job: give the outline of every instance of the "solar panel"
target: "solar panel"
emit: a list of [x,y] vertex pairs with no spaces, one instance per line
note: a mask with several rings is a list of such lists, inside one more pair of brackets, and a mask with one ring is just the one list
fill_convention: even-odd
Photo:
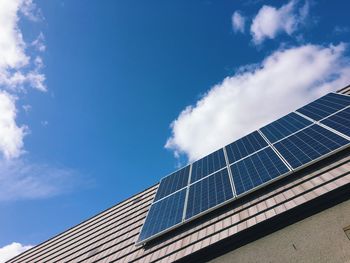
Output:
[[155,200],[156,201],[180,189],[187,186],[188,182],[190,167],[191,166],[187,166],[177,171],[166,177],[162,178],[156,195]]
[[241,159],[250,154],[267,146],[268,145],[267,143],[261,135],[256,131],[254,131],[246,136],[226,146],[226,150],[229,162],[230,163],[232,163]]
[[221,149],[197,161],[192,164],[192,168],[191,183],[196,181],[226,166],[226,163],[223,150]]
[[271,143],[273,143],[307,126],[312,124],[312,122],[293,112],[271,123],[260,129],[260,130],[266,137]]
[[[169,230],[202,214],[227,203],[292,172],[350,145],[350,141],[343,137],[293,112],[260,129],[260,133],[255,131],[242,138],[175,172],[161,180],[157,192],[139,236],[138,243],[144,243]],[[350,96],[331,93],[299,109],[297,111],[316,121],[350,137]],[[230,166],[228,171],[225,155],[225,148]],[[272,145],[267,144],[266,138]]]
[[247,192],[273,179],[290,171],[289,169],[283,162],[275,152],[269,147],[268,147],[260,151],[231,165],[231,169],[236,192],[238,196]]
[[314,120],[318,121],[350,105],[350,96],[342,95],[340,94],[330,93],[316,100],[297,110],[299,112],[313,119]]
[[321,121],[321,123],[328,126],[341,133],[350,137],[350,108],[347,108]]
[[349,141],[326,129],[316,124],[309,127],[274,144],[275,148],[279,151],[284,158],[294,169],[313,161],[349,143]]
[[144,240],[169,228],[181,222],[182,220],[185,201],[186,189],[183,189],[157,202],[153,203],[149,211],[139,236],[139,241]]
[[233,198],[233,191],[231,185],[227,168],[224,169],[197,182],[191,185],[190,184],[188,199],[186,215],[186,219],[190,218],[198,214],[224,202],[232,198]]

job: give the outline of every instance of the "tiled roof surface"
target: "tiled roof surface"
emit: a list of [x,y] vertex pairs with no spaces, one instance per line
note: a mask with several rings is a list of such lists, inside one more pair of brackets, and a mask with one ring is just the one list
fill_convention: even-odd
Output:
[[[246,197],[232,203],[184,226],[145,246],[134,246],[147,212],[155,195],[158,184],[124,201],[92,218],[41,244],[25,252],[8,262],[137,262],[170,262],[183,259],[188,260],[190,255],[199,254],[214,245],[239,235],[252,228],[280,217],[293,209],[318,199],[328,193],[336,191],[350,184],[350,152],[348,148],[342,152],[295,174],[281,180]],[[342,92],[350,93],[350,87]]]

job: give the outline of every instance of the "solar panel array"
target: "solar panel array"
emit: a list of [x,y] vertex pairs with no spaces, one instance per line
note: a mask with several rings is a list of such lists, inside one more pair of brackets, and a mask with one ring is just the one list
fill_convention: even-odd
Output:
[[162,179],[139,236],[137,243],[142,244],[176,227],[216,208],[221,206],[300,169],[350,145],[350,96],[334,93],[330,93],[248,135],[167,176]]

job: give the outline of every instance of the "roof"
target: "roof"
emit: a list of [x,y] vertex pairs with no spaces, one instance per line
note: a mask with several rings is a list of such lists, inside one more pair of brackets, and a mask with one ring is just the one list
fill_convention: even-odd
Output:
[[[303,218],[342,201],[350,196],[350,149],[346,149],[298,172],[257,191],[178,228],[144,246],[135,246],[138,235],[157,190],[158,184],[147,189],[114,206],[41,244],[21,254],[8,262],[137,262],[153,262],[196,261],[213,257],[233,249]],[[350,94],[350,85],[339,92]]]

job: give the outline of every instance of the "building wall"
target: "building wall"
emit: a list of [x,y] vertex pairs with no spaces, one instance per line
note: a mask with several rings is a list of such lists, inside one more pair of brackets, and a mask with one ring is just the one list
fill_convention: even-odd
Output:
[[343,230],[350,225],[350,199],[333,207],[305,219],[255,241],[230,252],[211,261],[223,263],[228,262],[315,262],[319,263],[323,262],[346,263],[350,263],[350,241]]

